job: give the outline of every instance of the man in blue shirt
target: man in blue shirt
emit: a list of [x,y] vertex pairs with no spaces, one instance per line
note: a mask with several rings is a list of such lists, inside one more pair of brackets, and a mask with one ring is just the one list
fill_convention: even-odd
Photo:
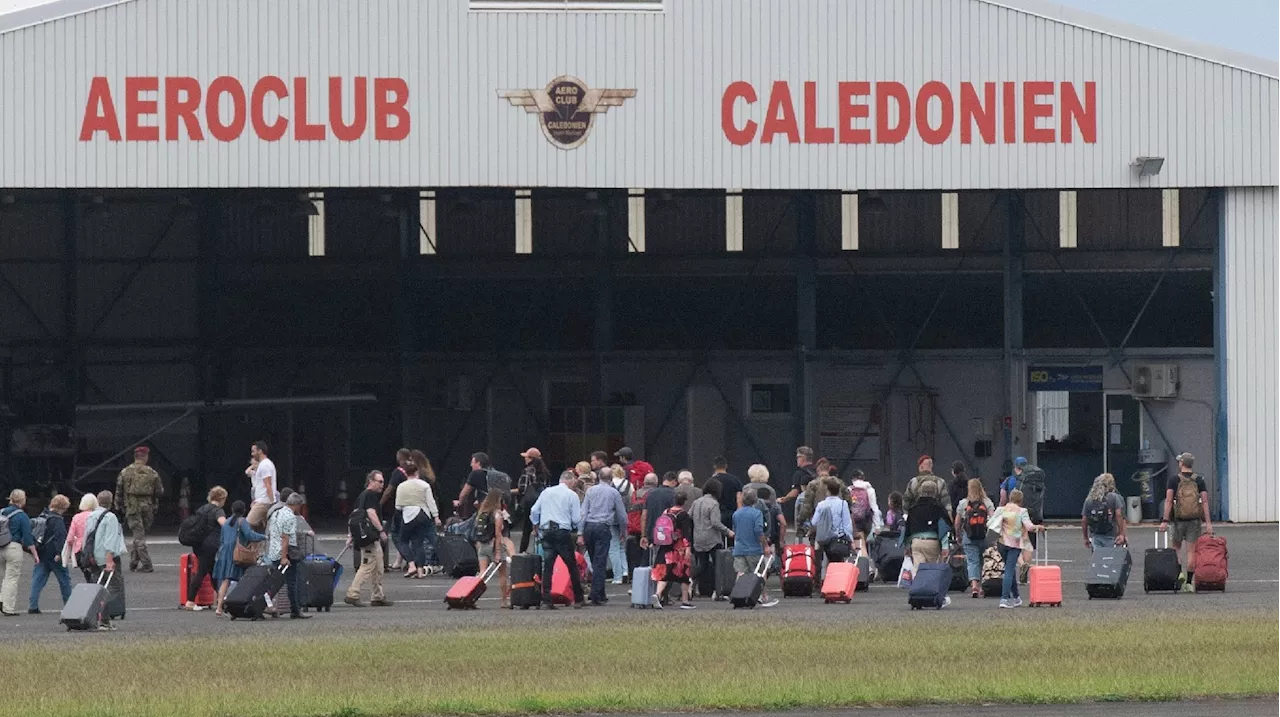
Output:
[[[735,538],[733,549],[735,571],[739,576],[756,571],[762,556],[772,556],[773,551],[768,541],[764,515],[757,507],[758,496],[755,487],[750,485],[742,490],[742,506],[732,514],[732,522]],[[771,607],[778,604],[777,600],[768,600],[767,591],[762,591],[759,607]]]
[[581,523],[582,507],[578,494],[570,487],[576,479],[572,471],[561,473],[559,484],[542,492],[531,510],[531,522],[536,526],[542,543],[544,556],[542,582],[544,597],[548,609],[555,609],[551,596],[553,574],[556,557],[562,559],[569,571],[574,598],[574,609],[585,607],[583,587],[574,549],[574,534]]
[[823,483],[828,496],[816,506],[812,521],[814,529],[814,545],[822,550],[828,564],[845,560],[851,555],[851,546],[854,533],[849,504],[840,498],[841,487],[837,479],[827,478]]
[[9,497],[9,505],[0,512],[5,516],[8,530],[5,543],[0,549],[0,611],[6,616],[17,616],[18,585],[23,563],[23,552],[29,552],[38,566],[40,560],[34,544],[30,520],[24,510],[26,499],[25,491],[14,488]]
[[[588,489],[582,504],[583,531],[577,542],[587,549],[591,561],[592,579],[590,601],[593,606],[599,606],[608,601],[605,591],[605,580],[610,548],[615,529],[620,534],[624,534],[627,526],[627,512],[621,494],[611,481],[600,481]],[[616,574],[615,579],[620,581],[622,576]]]

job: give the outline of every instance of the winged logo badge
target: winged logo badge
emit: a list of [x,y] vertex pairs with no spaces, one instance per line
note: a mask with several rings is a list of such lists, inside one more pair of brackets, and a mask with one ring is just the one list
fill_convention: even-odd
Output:
[[511,105],[522,108],[528,113],[537,115],[544,134],[550,143],[561,149],[570,150],[579,147],[587,140],[596,115],[606,112],[613,107],[621,107],[626,100],[636,96],[637,89],[591,89],[581,79],[566,75],[554,79],[543,89],[526,89],[498,90],[498,96],[509,101]]

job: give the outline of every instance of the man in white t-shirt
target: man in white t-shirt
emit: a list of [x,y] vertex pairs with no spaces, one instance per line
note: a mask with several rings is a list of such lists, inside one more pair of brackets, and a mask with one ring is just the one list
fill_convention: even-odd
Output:
[[269,508],[276,502],[278,495],[276,489],[277,477],[275,465],[267,456],[268,446],[265,441],[257,441],[251,447],[251,463],[244,473],[251,478],[252,504],[246,518],[249,524],[255,531],[262,532],[266,526]]

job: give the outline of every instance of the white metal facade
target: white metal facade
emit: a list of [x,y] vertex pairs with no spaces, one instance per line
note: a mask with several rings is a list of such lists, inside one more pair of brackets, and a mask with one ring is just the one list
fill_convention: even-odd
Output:
[[[214,1],[132,0],[0,33],[0,187],[99,187],[562,186],[577,187],[863,189],[1070,188],[1149,186],[1272,186],[1278,183],[1277,73],[1200,58],[1028,12],[1025,7],[983,0],[682,0],[666,2],[666,13],[509,13],[469,11],[467,0],[220,0]],[[737,147],[722,129],[722,98],[731,82],[749,82],[760,96],[755,105],[734,104],[734,123],[764,122],[773,82],[788,81],[800,128],[805,126],[804,82],[815,82],[815,125],[837,125],[838,82],[901,82],[913,97],[928,81],[941,81],[960,103],[961,83],[1017,83],[1020,99],[1029,81],[1096,85],[1096,142],[1037,144],[962,144],[957,131],[941,144],[927,145],[915,131],[901,144],[793,144],[784,137]],[[99,132],[89,142],[78,139],[93,77],[106,77],[122,124],[126,76],[195,78],[203,90],[223,74],[249,87],[262,77],[307,78],[309,116],[326,117],[327,77],[345,78],[344,116],[352,117],[354,76],[401,78],[407,84],[411,131],[403,141],[376,141],[368,131],[357,141],[295,141],[292,134],[271,143],[248,131],[232,140],[116,141]],[[551,79],[567,73],[593,88],[636,89],[636,97],[595,117],[589,140],[573,151],[558,149],[545,139],[536,118],[497,96],[499,89],[543,89]],[[1129,165],[1142,154],[1166,158],[1164,172],[1141,181]],[[138,96],[162,101],[157,115],[139,121],[155,125],[164,114],[164,91]],[[930,123],[941,121],[941,100],[927,109]],[[1016,100],[1014,120],[1024,126],[1022,99]],[[1059,129],[1059,99],[1047,98]],[[50,17],[72,0],[50,3]],[[275,101],[268,98],[266,112],[275,119]],[[294,114],[292,95],[283,114]]]

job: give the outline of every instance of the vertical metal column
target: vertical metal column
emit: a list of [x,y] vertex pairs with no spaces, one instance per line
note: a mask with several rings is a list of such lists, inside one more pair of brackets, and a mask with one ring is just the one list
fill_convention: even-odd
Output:
[[1003,337],[1004,415],[1006,422],[1004,433],[1004,464],[1011,469],[1014,453],[1014,436],[1019,427],[1013,424],[1016,392],[1015,388],[1023,379],[1016,367],[1022,356],[1023,338],[1022,295],[1023,281],[1024,221],[1021,192],[1009,191],[1007,195],[1008,234],[1003,247],[1003,272],[1004,326]]
[[608,398],[606,371],[604,361],[605,356],[612,348],[613,343],[612,326],[612,302],[613,298],[612,285],[612,250],[609,238],[610,216],[609,206],[604,198],[600,196],[592,212],[595,216],[596,228],[597,269],[595,273],[595,306],[594,355],[595,364],[594,377],[598,393],[597,403],[602,406]]
[[796,285],[797,325],[797,350],[793,393],[795,397],[792,409],[794,418],[794,445],[799,446],[808,444],[809,390],[808,354],[817,349],[816,304],[816,268],[817,236],[816,206],[817,196],[814,192],[805,192],[796,200],[797,216]]
[[[200,218],[200,227],[197,239],[197,302],[198,350],[197,365],[200,372],[200,396],[203,401],[211,402],[221,397],[218,392],[220,364],[214,357],[220,342],[216,339],[219,322],[217,280],[217,247],[220,225],[215,196],[203,194],[197,205]],[[210,417],[202,411],[197,417],[198,426],[197,445],[197,475],[193,491],[208,488],[204,484],[210,468],[210,449],[207,443]]]
[[[83,358],[80,353],[78,323],[78,289],[77,260],[79,223],[78,218],[78,205],[74,191],[68,190],[63,193],[63,332],[65,401],[71,408],[83,401],[82,384]],[[76,417],[73,407],[67,417],[68,424],[74,429]]]
[[1228,477],[1231,468],[1228,457],[1228,439],[1229,435],[1228,416],[1227,368],[1228,356],[1226,336],[1227,319],[1226,290],[1226,189],[1217,189],[1213,200],[1218,202],[1218,223],[1214,255],[1213,297],[1214,311],[1214,359],[1216,403],[1213,428],[1215,435],[1213,455],[1216,484],[1216,504],[1211,507],[1211,517],[1215,520],[1230,520],[1229,487]]
[[417,229],[421,221],[412,221],[407,208],[401,202],[401,198],[397,198],[398,206],[397,216],[399,238],[395,272],[397,276],[397,289],[393,312],[397,329],[396,365],[397,369],[397,400],[400,410],[401,447],[413,444],[409,429],[411,409],[409,356],[413,351],[416,343],[415,326],[412,315],[406,306],[412,299],[412,256],[417,253]]

